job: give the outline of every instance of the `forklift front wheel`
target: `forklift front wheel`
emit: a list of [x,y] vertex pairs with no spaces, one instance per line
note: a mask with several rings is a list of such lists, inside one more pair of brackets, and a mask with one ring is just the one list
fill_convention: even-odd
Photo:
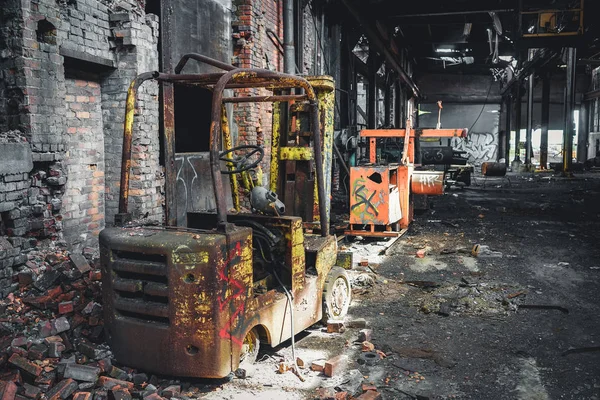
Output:
[[325,324],[330,319],[336,320],[343,319],[347,313],[351,300],[351,287],[349,278],[345,270],[340,267],[333,267],[327,276],[323,291],[323,315],[322,320]]
[[254,328],[249,331],[244,339],[242,346],[242,350],[240,356],[240,366],[244,364],[247,365],[256,363],[260,345],[260,339],[259,334],[256,328]]

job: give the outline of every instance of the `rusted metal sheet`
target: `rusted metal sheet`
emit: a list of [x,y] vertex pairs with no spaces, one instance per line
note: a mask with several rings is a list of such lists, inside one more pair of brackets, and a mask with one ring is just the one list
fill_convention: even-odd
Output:
[[[202,233],[155,229],[105,229],[101,235],[101,262],[103,270],[105,317],[112,350],[119,362],[151,372],[179,376],[224,377],[237,368],[244,338],[251,328],[260,326],[271,344],[275,346],[291,337],[289,305],[283,293],[274,289],[260,295],[253,295],[251,230],[247,228],[236,228],[225,234],[210,232]],[[317,265],[320,275],[304,276],[304,252],[302,227],[300,218],[279,218],[272,221],[287,232],[287,256],[292,261],[292,285],[295,334],[321,319],[322,314],[321,297],[325,277],[335,262],[337,243],[334,237],[325,238],[326,242],[317,253]],[[115,263],[123,259],[136,261],[133,265],[142,265],[146,262],[163,263],[162,275],[147,275],[143,269],[130,268],[126,274],[115,268]],[[124,285],[125,280],[133,281],[131,285]]]
[[272,95],[268,96],[259,96],[237,97],[224,97],[223,100],[224,103],[233,103],[256,102],[281,102],[298,101],[302,101],[307,100],[307,96],[303,95]]
[[482,175],[491,177],[496,176],[500,177],[505,176],[507,171],[506,164],[502,163],[488,162],[484,162],[481,166]]
[[411,185],[411,189],[414,194],[425,195],[442,195],[444,192],[444,171],[414,171],[412,175]]
[[[231,150],[233,147],[228,118],[227,117],[227,111],[225,106],[223,103],[221,110],[222,135],[223,143],[223,150],[226,151]],[[238,182],[236,174],[230,174],[229,177],[230,177],[231,191],[233,202],[233,206],[238,213],[240,210],[240,203]],[[228,170],[232,171],[236,167],[231,163],[226,163]],[[232,159],[232,153],[228,153],[228,157],[226,158]]]
[[273,155],[279,154],[279,149],[281,145],[282,122],[281,119],[281,104],[278,102],[274,102],[272,108],[272,126],[271,149],[271,154],[269,183],[269,187],[272,192],[277,192],[278,188],[278,183],[280,180],[280,174],[279,159]]
[[279,151],[279,158],[282,160],[294,160],[298,161],[303,160],[307,161],[313,159],[313,150],[308,147],[281,147]]
[[352,167],[350,170],[350,224],[367,224],[388,225],[396,222],[401,218],[400,201],[400,195],[398,187],[398,167],[388,166],[377,166],[375,167]]
[[[319,148],[321,155],[315,151],[317,174],[320,174],[319,169],[321,169],[324,176],[324,186],[321,193],[318,187],[314,187],[318,195],[315,203],[314,220],[322,222],[321,230],[328,233],[329,229],[329,221],[331,198],[330,200],[331,188],[331,180],[333,157],[334,114],[335,96],[335,84],[332,77],[328,76],[315,76],[313,77],[307,77],[308,82],[314,87],[318,100],[319,113],[320,117],[319,124],[320,129],[319,132],[315,132],[316,128],[313,125],[312,129],[315,134],[315,142],[320,144]],[[316,133],[322,132],[321,138],[316,137]],[[322,167],[319,166],[322,158]]]

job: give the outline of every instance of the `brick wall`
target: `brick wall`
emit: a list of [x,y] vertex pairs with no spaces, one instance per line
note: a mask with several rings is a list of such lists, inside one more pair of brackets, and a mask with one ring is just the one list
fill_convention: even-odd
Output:
[[[136,0],[115,2],[107,0],[4,0],[0,10],[0,298],[13,288],[11,275],[22,269],[26,254],[32,247],[47,242],[51,245],[65,245],[73,251],[91,255],[96,251],[97,235],[105,225],[112,223],[117,204],[126,91],[131,80],[139,73],[158,69],[158,20],[156,16],[146,15]],[[159,220],[163,218],[162,168],[159,164],[158,119],[158,87],[151,83],[143,86],[138,97],[134,141],[130,210],[134,215]],[[27,153],[31,164],[26,170],[4,171],[2,161],[11,152],[1,141],[16,140]]]
[[[110,226],[114,221],[114,216],[118,210],[118,197],[120,186],[121,161],[126,90],[131,80],[140,73],[158,70],[158,54],[156,50],[158,42],[158,18],[154,15],[139,16],[131,13],[123,12],[112,14],[110,20],[114,50],[118,57],[118,69],[102,82],[102,108],[105,131],[106,183],[106,221]],[[155,82],[146,82],[141,87],[138,93],[134,123],[131,179],[129,197],[130,210],[135,218],[142,217],[148,219],[162,221],[164,217],[163,207],[164,199],[164,173],[158,162],[160,149],[158,130],[159,119],[158,86]]]
[[104,172],[105,168],[104,153],[104,138],[101,109],[101,99],[100,84],[96,81],[81,79],[67,78],[65,82],[66,90],[65,103],[67,111],[66,120],[66,143],[68,151],[64,162],[68,178],[64,193],[63,215],[66,241],[74,248],[97,245],[96,240],[99,233],[104,226]]
[[[274,32],[281,38],[283,34],[281,2],[273,0],[238,0],[233,2],[236,10],[232,23],[234,44],[234,65],[243,68],[260,68],[278,71],[283,71],[283,59],[277,47],[269,37],[268,30]],[[262,167],[265,172],[265,180],[268,175],[270,154],[270,143],[272,123],[272,105],[268,103],[241,103],[234,106],[233,118],[238,128],[238,141],[233,145],[254,144],[265,146],[265,156]],[[245,89],[247,95],[254,95],[269,94],[270,91],[259,89]]]

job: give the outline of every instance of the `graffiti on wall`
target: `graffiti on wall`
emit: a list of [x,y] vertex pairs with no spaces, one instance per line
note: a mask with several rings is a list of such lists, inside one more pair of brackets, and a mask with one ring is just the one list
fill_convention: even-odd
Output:
[[456,151],[462,151],[466,152],[470,163],[478,164],[487,161],[496,161],[498,153],[498,136],[492,133],[473,133],[469,132],[467,138],[452,138],[451,143],[452,148]]

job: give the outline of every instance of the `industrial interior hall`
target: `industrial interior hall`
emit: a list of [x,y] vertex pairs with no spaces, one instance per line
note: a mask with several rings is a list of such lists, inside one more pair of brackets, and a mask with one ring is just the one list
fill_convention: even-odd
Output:
[[0,400],[381,399],[600,400],[600,25],[596,23],[600,0],[423,0],[415,2],[379,0],[0,0]]

